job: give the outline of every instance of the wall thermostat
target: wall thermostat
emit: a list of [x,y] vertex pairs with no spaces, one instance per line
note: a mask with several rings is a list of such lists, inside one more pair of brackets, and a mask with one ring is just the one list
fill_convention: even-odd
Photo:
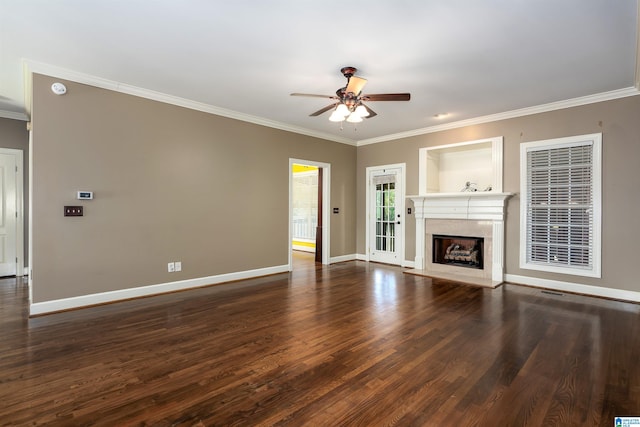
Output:
[[93,199],[93,192],[89,191],[78,191],[77,194],[77,199],[82,200],[88,200]]

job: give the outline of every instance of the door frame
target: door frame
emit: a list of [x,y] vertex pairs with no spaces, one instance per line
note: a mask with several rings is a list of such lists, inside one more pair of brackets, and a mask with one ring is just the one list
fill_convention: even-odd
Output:
[[322,194],[323,201],[322,206],[322,264],[326,265],[330,265],[330,203],[331,165],[328,163],[293,158],[289,158],[289,167],[288,171],[289,181],[288,237],[288,270],[293,271],[292,239],[293,233],[293,175],[292,168],[294,164],[314,166],[323,169]]
[[374,221],[372,221],[373,212],[371,206],[371,193],[373,188],[372,175],[377,172],[382,172],[387,169],[400,169],[401,190],[400,194],[396,194],[396,205],[398,202],[402,205],[397,206],[396,212],[401,212],[401,226],[400,235],[402,240],[401,244],[396,246],[398,250],[399,262],[397,265],[404,267],[408,265],[405,259],[406,233],[406,214],[405,210],[406,188],[406,163],[391,164],[367,167],[366,170],[366,237],[365,241],[366,247],[366,261],[369,262],[371,257],[370,245],[372,244],[370,237],[374,226]]
[[23,150],[7,148],[0,148],[0,154],[15,156],[16,166],[16,250],[16,277],[25,276],[24,265],[24,181],[24,157]]

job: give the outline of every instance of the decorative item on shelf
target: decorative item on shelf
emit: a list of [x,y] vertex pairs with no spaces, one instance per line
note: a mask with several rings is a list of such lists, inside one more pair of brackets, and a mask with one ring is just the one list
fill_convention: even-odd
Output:
[[465,187],[460,191],[463,192],[476,192],[477,190],[477,184],[469,181],[468,180],[465,184]]
[[489,192],[492,191],[492,185],[487,186],[484,190],[485,192]]

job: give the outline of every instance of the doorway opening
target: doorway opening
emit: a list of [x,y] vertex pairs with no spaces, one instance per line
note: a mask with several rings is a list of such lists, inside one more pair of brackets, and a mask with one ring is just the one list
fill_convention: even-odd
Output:
[[289,159],[289,237],[288,242],[289,264],[289,271],[293,271],[293,250],[314,253],[316,262],[328,265],[330,261],[329,250],[329,203],[330,173],[330,164],[300,159]]
[[320,169],[315,166],[294,164],[292,170],[292,250],[314,253],[316,252],[316,238],[318,223],[319,192],[318,181]]

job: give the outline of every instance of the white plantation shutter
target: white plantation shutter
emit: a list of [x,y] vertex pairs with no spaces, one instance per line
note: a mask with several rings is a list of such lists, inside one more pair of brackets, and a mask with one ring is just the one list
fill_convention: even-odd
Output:
[[522,194],[524,200],[521,236],[521,267],[566,273],[599,277],[600,272],[599,226],[600,176],[599,145],[600,139],[589,135],[583,137],[577,137],[523,144],[521,156],[524,175]]

